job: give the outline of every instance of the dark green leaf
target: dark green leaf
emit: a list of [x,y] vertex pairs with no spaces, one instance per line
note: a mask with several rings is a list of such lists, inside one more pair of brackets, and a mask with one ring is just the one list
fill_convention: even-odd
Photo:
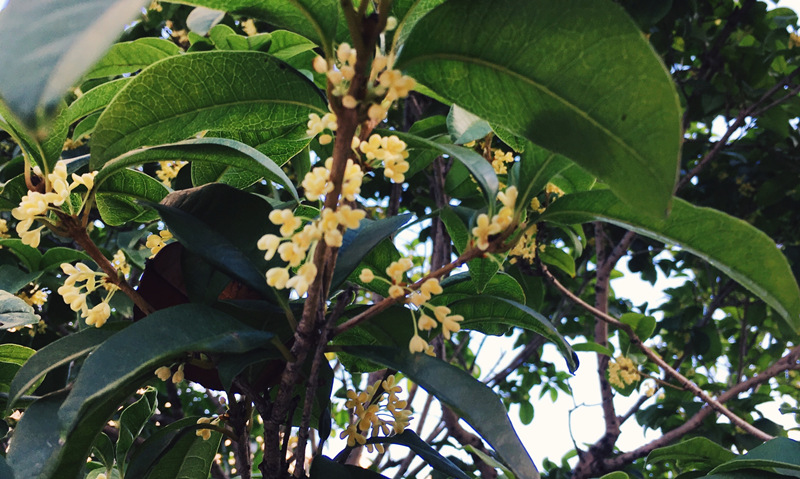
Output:
[[[337,287],[354,271],[364,257],[380,242],[394,233],[411,219],[410,213],[374,221],[362,220],[358,229],[349,230],[345,232],[331,283],[333,288]],[[380,275],[384,272],[374,271]]]
[[570,160],[560,155],[555,154],[528,142],[525,147],[525,152],[520,157],[519,166],[515,165],[518,191],[517,205],[527,208],[532,198],[540,193],[551,179],[574,164]]
[[8,393],[12,380],[20,368],[35,352],[33,349],[23,346],[15,344],[2,344],[0,347],[0,392]]
[[[0,330],[5,330],[11,328],[16,328],[31,324],[38,323],[40,318],[35,314],[33,308],[18,297],[4,290],[0,290]],[[8,265],[3,265],[0,269],[0,277],[6,273],[3,267]]]
[[5,457],[0,456],[0,476],[9,479],[14,479],[14,474],[7,462]]
[[[443,288],[443,292],[439,295],[434,296],[431,301],[434,304],[440,304],[447,305],[459,301],[467,299],[474,298],[478,292],[478,286],[470,273],[458,273],[443,280],[441,284]],[[501,297],[515,301],[524,303],[526,300],[524,292],[520,284],[512,276],[502,273],[494,276],[483,288],[482,294],[489,296]]]
[[95,441],[92,448],[93,455],[105,466],[107,470],[111,470],[113,468],[115,459],[114,446],[109,436],[102,432],[101,432]]
[[[170,57],[151,66],[132,79],[116,96],[100,117],[92,139],[91,168],[98,169],[111,160],[132,150],[148,145],[171,143],[192,137],[206,130],[284,130],[288,127],[306,123],[309,113],[325,113],[325,102],[319,90],[304,76],[284,63],[265,53],[244,51],[210,51]],[[192,88],[187,87],[187,78],[191,78]]]
[[475,115],[454,104],[451,108],[447,118],[447,125],[451,140],[454,144],[461,145],[483,138],[492,131],[488,123]]
[[777,311],[795,332],[800,332],[800,290],[786,259],[772,240],[762,232],[745,222],[713,209],[696,207],[680,199],[674,199],[673,213],[666,219],[655,219],[620,202],[609,190],[599,190],[564,196],[553,203],[544,213],[540,220],[569,224],[599,220],[619,225],[660,241],[677,244],[715,266],[758,296]]
[[524,2],[485,0],[445,2],[423,17],[410,32],[395,66],[406,71],[424,85],[493,124],[497,124],[554,152],[565,155],[610,185],[623,200],[648,214],[663,217],[669,208],[677,176],[681,138],[681,110],[675,88],[667,71],[638,28],[620,6],[610,1],[584,2],[580,1],[554,2],[540,0]]
[[[185,417],[178,420],[157,430],[140,445],[136,447],[126,470],[126,477],[130,479],[144,479],[166,454],[175,455],[185,454],[188,450],[196,437],[197,423],[198,417]],[[167,459],[162,467],[178,461]]]
[[37,351],[21,368],[12,382],[9,394],[9,408],[13,407],[23,394],[27,393],[50,371],[87,355],[128,323],[108,323],[104,328],[92,328],[69,335],[51,343]]
[[394,32],[388,32],[393,35],[392,40],[392,51],[396,51],[405,40],[416,24],[423,16],[435,7],[444,2],[444,0],[396,0],[392,2],[391,9],[392,14],[398,21],[398,25]]
[[48,249],[42,257],[39,267],[40,271],[46,271],[55,268],[59,268],[62,263],[71,263],[76,261],[87,262],[91,262],[93,261],[85,252],[65,247],[55,247]]
[[130,78],[122,78],[99,85],[81,96],[76,100],[62,113],[66,118],[66,122],[70,125],[79,119],[98,111],[106,107],[117,93],[130,81]]
[[139,399],[122,411],[119,420],[119,435],[116,446],[116,462],[121,476],[124,476],[127,456],[130,449],[136,439],[155,411],[158,403],[157,398],[157,391],[150,386]]
[[534,417],[534,408],[532,404],[528,401],[523,401],[519,403],[520,410],[519,412],[520,420],[523,424],[527,425],[531,423]]
[[322,47],[326,52],[332,52],[333,40],[336,34],[337,22],[339,15],[339,2],[327,0],[299,0],[288,2],[284,0],[181,0],[177,3],[203,6],[236,14],[244,15],[263,19],[274,25],[293,31],[311,39]]
[[23,243],[20,239],[12,238],[7,238],[3,239],[0,239],[0,246],[9,250],[20,259],[29,271],[35,271],[39,270],[42,258],[42,254],[37,249]]
[[624,472],[620,471],[616,471],[611,473],[603,475],[600,479],[630,479],[628,474]]
[[77,82],[88,68],[101,57],[127,24],[140,15],[147,1],[97,0],[88,0],[77,3],[71,0],[14,0],[9,3],[0,16],[0,44],[4,45],[0,53],[0,64],[5,65],[0,71],[0,94],[9,106],[29,127],[33,127],[43,115],[51,115],[58,106],[67,90]]
[[89,135],[93,132],[97,122],[102,112],[99,111],[91,114],[77,124],[73,130],[72,137],[73,141],[77,141],[84,137]]
[[384,297],[389,296],[389,289],[390,285],[385,282],[378,280],[374,280],[369,283],[365,283],[360,280],[360,273],[365,268],[372,270],[375,275],[382,275],[392,262],[399,260],[402,257],[400,253],[392,242],[389,237],[379,243],[369,251],[358,266],[349,276],[348,280],[367,289],[375,292]]
[[68,397],[59,411],[60,423],[70,429],[109,394],[118,394],[149,375],[158,367],[169,363],[189,351],[237,353],[261,347],[271,339],[272,333],[252,329],[227,315],[204,305],[194,304],[184,304],[157,311],[138,321],[108,339],[87,358]]
[[0,290],[15,294],[29,284],[37,279],[41,275],[41,271],[37,271],[29,273],[24,272],[16,267],[5,264],[0,266]]
[[202,479],[209,477],[210,468],[221,442],[222,434],[212,430],[210,439],[206,440],[194,434],[188,434],[180,438],[179,443],[165,453],[148,477],[148,479],[171,479],[175,478]]
[[490,389],[462,370],[435,358],[422,354],[410,354],[406,348],[393,348],[374,346],[355,346],[344,348],[346,352],[371,360],[400,371],[451,408],[477,431],[495,450],[503,460],[518,477],[537,479],[541,477],[515,431],[498,396]]
[[539,251],[538,253],[542,262],[550,266],[554,266],[570,276],[574,278],[576,273],[575,268],[575,262],[573,258],[562,250],[561,249],[551,245],[546,245],[544,251]]
[[370,470],[351,465],[340,464],[322,455],[318,455],[313,460],[311,465],[310,476],[311,479],[388,479],[387,477]]
[[95,197],[98,210],[104,222],[111,226],[118,226],[139,217],[144,213],[151,210],[138,202],[142,201],[156,203],[160,202],[170,191],[160,182],[141,172],[129,169],[121,169],[109,177],[98,186]]
[[388,437],[380,437],[368,439],[368,443],[399,444],[406,446],[419,456],[428,465],[434,469],[442,472],[451,477],[462,479],[471,479],[468,475],[459,469],[458,467],[423,440],[411,429],[406,429],[402,433]]
[[694,437],[676,444],[656,449],[649,453],[647,457],[647,463],[652,464],[663,462],[667,462],[680,464],[681,468],[700,468],[707,471],[736,457],[733,452],[704,437]]
[[517,327],[536,332],[555,344],[567,362],[570,372],[574,372],[578,366],[578,358],[570,346],[548,319],[523,304],[506,298],[484,295],[476,295],[449,305],[454,314],[460,314],[465,318],[460,324],[463,329],[475,330],[490,334],[504,334],[509,327]]
[[254,148],[234,140],[219,138],[202,138],[183,141],[172,144],[144,148],[127,153],[105,164],[95,178],[95,185],[98,187],[111,176],[128,167],[156,161],[186,161],[207,162],[227,168],[237,168],[280,183],[297,200],[297,193],[292,183],[278,165]]
[[61,450],[61,441],[59,428],[53,426],[58,424],[58,410],[65,398],[67,392],[60,392],[53,395],[47,396],[36,401],[27,408],[25,413],[15,428],[15,438],[10,445],[6,459],[12,470],[23,472],[26,477],[54,477],[51,475],[40,475],[45,469],[52,456]]
[[714,468],[709,474],[712,475],[750,468],[770,470],[774,468],[784,469],[792,471],[800,471],[800,443],[787,438],[781,438],[780,437],[771,440],[751,450],[742,456],[737,457]]
[[87,79],[109,77],[136,72],[162,59],[180,54],[180,47],[170,41],[157,38],[141,38],[134,41],[114,44],[102,59],[95,64],[83,77]]
[[464,251],[470,239],[470,234],[465,224],[453,210],[452,208],[446,207],[440,211],[439,215],[446,229],[454,244],[456,251],[460,254]]

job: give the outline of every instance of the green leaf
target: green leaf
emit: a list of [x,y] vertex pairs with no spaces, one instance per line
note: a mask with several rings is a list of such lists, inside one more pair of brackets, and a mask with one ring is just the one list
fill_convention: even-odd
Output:
[[100,85],[90,90],[71,103],[64,113],[66,119],[66,123],[70,125],[79,119],[98,111],[106,107],[117,93],[132,79],[130,78],[121,78]]
[[733,452],[704,437],[694,437],[676,444],[656,449],[649,453],[647,457],[647,464],[653,464],[663,462],[678,463],[682,469],[688,469],[699,468],[707,471],[728,461],[736,457]]
[[502,459],[518,477],[537,479],[541,477],[515,431],[498,396],[489,388],[462,370],[435,358],[422,354],[410,354],[406,348],[399,349],[375,346],[355,346],[344,348],[346,352],[371,360],[400,371],[439,399],[467,422],[490,444]]
[[70,430],[82,416],[86,415],[108,396],[117,395],[139,384],[142,379],[150,377],[157,367],[168,364],[185,353],[193,351],[229,353],[245,352],[263,345],[273,337],[271,333],[252,329],[229,316],[207,306],[196,304],[183,304],[154,312],[109,338],[86,359],[69,395],[60,409],[59,416],[62,425]]
[[182,437],[176,446],[168,450],[155,466],[147,479],[172,479],[176,478],[195,479],[204,479],[209,477],[211,466],[220,444],[223,435],[216,431],[211,431],[211,437],[207,440],[193,434],[188,434]]
[[14,266],[5,264],[0,266],[0,290],[15,294],[23,288],[40,277],[41,275],[41,271],[36,271],[29,273],[24,272]]
[[396,52],[398,48],[405,40],[413,29],[414,25],[426,14],[435,7],[444,2],[446,0],[394,0],[391,6],[391,13],[398,21],[398,25],[394,32],[388,32],[392,37],[392,46],[391,50]]
[[533,198],[541,192],[552,178],[573,165],[571,161],[565,157],[550,152],[531,143],[526,143],[524,152],[520,156],[520,161],[514,166],[518,196],[517,205],[527,208]]
[[26,477],[54,477],[50,475],[39,475],[46,469],[46,465],[54,454],[61,450],[61,440],[59,428],[53,426],[58,424],[58,411],[67,393],[62,391],[42,398],[36,401],[29,406],[15,428],[14,434],[15,438],[10,445],[6,457],[8,464],[12,470],[23,472]]
[[462,479],[470,479],[470,477],[460,469],[452,462],[423,440],[411,429],[406,429],[401,433],[393,436],[385,437],[374,437],[367,440],[368,443],[399,444],[406,446],[419,456],[425,463],[434,469],[442,472],[451,477]]
[[579,352],[594,352],[608,356],[613,358],[614,351],[610,348],[591,341],[584,342],[586,343],[572,344],[571,346],[574,351]]
[[454,314],[460,314],[465,318],[460,324],[463,329],[482,331],[486,334],[505,334],[507,327],[517,327],[536,332],[550,341],[557,347],[566,361],[570,372],[574,372],[577,368],[579,363],[577,356],[563,337],[546,317],[519,302],[500,297],[484,295],[476,295],[449,305]]
[[88,136],[93,132],[97,122],[102,112],[99,111],[91,114],[77,124],[73,130],[72,137],[73,141],[77,141],[84,137]]
[[657,240],[678,245],[705,260],[750,290],[778,312],[795,332],[800,332],[800,290],[787,261],[777,246],[767,235],[745,222],[716,210],[694,206],[675,197],[673,210],[668,219],[655,219],[622,203],[609,190],[597,190],[564,196],[548,207],[539,220],[569,224],[587,222],[599,220],[615,224]]
[[10,479],[14,479],[14,474],[7,462],[5,457],[0,456],[0,477],[2,477]]
[[[154,205],[171,231],[187,250],[198,255],[210,264],[233,278],[237,278],[249,287],[268,297],[273,297],[272,290],[268,287],[263,273],[271,263],[267,263],[257,245],[258,239],[264,234],[274,232],[277,228],[267,219],[271,209],[268,203],[256,196],[222,184],[211,184],[200,188],[173,193],[165,199],[164,204]],[[247,222],[240,221],[242,216],[248,218]],[[228,214],[235,210],[240,216]]]
[[284,63],[264,53],[244,51],[210,51],[170,57],[153,64],[135,77],[119,92],[100,117],[92,139],[90,168],[98,169],[114,158],[146,145],[170,143],[190,138],[206,130],[284,130],[288,127],[306,123],[310,113],[323,113],[327,111],[325,102],[319,90],[304,76]]
[[200,138],[170,144],[144,148],[127,153],[105,164],[95,178],[95,184],[97,188],[111,176],[128,167],[156,161],[188,161],[207,162],[229,168],[237,168],[277,182],[284,186],[294,198],[298,199],[296,190],[289,179],[277,164],[254,148],[234,140],[219,138]]
[[401,255],[394,244],[392,243],[391,238],[387,238],[379,243],[371,249],[347,279],[351,282],[377,293],[384,297],[389,296],[389,289],[390,285],[385,282],[378,280],[374,280],[369,283],[362,282],[359,277],[362,269],[366,268],[372,270],[375,275],[382,275],[391,263],[400,259]]
[[[380,242],[394,233],[411,219],[411,214],[404,214],[375,221],[362,220],[358,229],[353,230],[349,229],[345,232],[331,283],[333,288],[337,287],[350,275],[373,248]],[[382,274],[382,270],[374,272]]]
[[556,267],[574,279],[576,272],[574,258],[559,248],[551,245],[546,245],[544,251],[539,251],[538,253],[542,262],[548,265]]
[[493,124],[501,126],[549,150],[566,156],[610,185],[624,201],[651,215],[663,217],[669,208],[678,171],[681,136],[681,111],[676,91],[669,74],[639,29],[620,6],[609,0],[588,3],[576,0],[555,3],[547,0],[520,2],[485,0],[466,0],[444,3],[427,14],[416,24],[406,40],[395,65],[440,95]]
[[[476,297],[479,286],[469,273],[459,273],[442,280],[443,293],[436,295],[431,300],[432,304],[440,304],[447,305],[459,301]],[[504,298],[523,303],[526,301],[525,295],[521,285],[511,276],[504,273],[500,273],[492,278],[482,289],[484,295]]]
[[504,475],[503,479],[515,479],[514,474],[506,467],[494,458],[479,450],[470,445],[466,445],[464,448],[466,451],[477,456],[482,460],[492,467],[496,469],[501,469]]
[[140,435],[144,427],[155,412],[158,402],[156,389],[149,386],[143,395],[135,402],[123,410],[119,419],[119,435],[116,446],[116,459],[117,467],[120,471],[120,475],[124,477],[127,455],[136,438]]
[[268,53],[284,61],[287,61],[304,52],[313,50],[315,47],[314,43],[310,41],[305,37],[289,31],[281,30],[271,32],[271,42]]
[[77,82],[91,65],[98,60],[123,30],[124,26],[140,15],[147,1],[99,0],[86,0],[76,3],[71,0],[12,0],[0,16],[0,42],[3,46],[0,56],[0,62],[4,67],[0,72],[0,93],[9,107],[29,127],[34,127],[43,115],[52,116],[67,90]]
[[8,238],[4,239],[0,239],[0,246],[7,249],[20,259],[29,271],[35,271],[39,270],[42,258],[42,254],[37,249],[23,243],[20,239],[12,238]]
[[630,479],[628,474],[624,472],[620,471],[616,471],[604,475],[599,479]]
[[114,458],[114,446],[109,436],[102,432],[97,437],[92,447],[92,454],[104,465],[107,470],[113,469],[115,459]]
[[135,72],[165,58],[179,54],[181,50],[179,46],[170,41],[157,38],[141,38],[134,41],[117,43],[112,46],[102,59],[101,59],[83,76],[87,79],[110,77]]
[[65,247],[54,247],[47,250],[43,256],[39,265],[39,269],[42,271],[47,271],[54,268],[59,268],[62,263],[71,263],[76,261],[87,262],[93,262],[93,260],[83,251],[73,249]]
[[34,354],[28,360],[20,369],[11,383],[9,394],[9,409],[13,407],[23,394],[30,392],[37,382],[41,381],[48,372],[59,367],[77,360],[87,355],[99,346],[104,341],[124,327],[128,323],[110,323],[102,328],[93,328],[63,337],[43,347]]
[[800,471],[800,443],[787,438],[782,438],[778,437],[750,450],[747,454],[735,458],[711,470],[709,474],[713,475],[728,472],[751,468],[759,469],[772,470],[772,468],[784,469],[790,471]]
[[460,255],[465,250],[470,238],[470,234],[465,224],[464,223],[451,207],[444,207],[439,213],[440,218],[444,224],[448,234],[451,238],[456,250]]
[[341,464],[331,459],[320,454],[315,457],[312,462],[310,472],[310,479],[388,479],[387,477],[376,472],[353,465]]
[[491,128],[486,121],[454,104],[451,108],[447,118],[447,127],[450,135],[450,139],[454,144],[461,145],[483,138],[491,132]]
[[137,218],[152,209],[143,206],[139,201],[158,203],[170,192],[161,182],[141,172],[129,169],[121,169],[98,186],[95,197],[98,210],[104,222],[111,226],[119,226]]
[[523,401],[519,403],[520,412],[519,410],[520,421],[524,424],[527,425],[531,423],[534,417],[534,408],[532,404],[528,401]]
[[[38,323],[40,318],[35,314],[33,308],[18,297],[4,290],[0,290],[0,330],[5,330],[11,328],[18,328],[30,324]],[[3,268],[8,265],[3,265],[0,269],[0,277],[4,277],[5,272]]]
[[225,11],[230,13],[254,17],[266,20],[271,24],[296,32],[312,40],[322,47],[329,55],[332,53],[333,43],[336,33],[339,11],[338,2],[327,0],[294,0],[290,1],[280,0],[181,0],[176,3],[201,6]]
[[2,344],[0,347],[0,392],[9,393],[11,383],[21,366],[35,353],[35,350],[27,347],[15,344]]
[[185,455],[196,438],[197,423],[198,417],[184,417],[155,431],[140,445],[136,447],[127,468],[126,477],[133,478],[146,478],[150,472],[163,458],[165,462],[161,467],[166,468],[168,464],[181,463],[180,454]]

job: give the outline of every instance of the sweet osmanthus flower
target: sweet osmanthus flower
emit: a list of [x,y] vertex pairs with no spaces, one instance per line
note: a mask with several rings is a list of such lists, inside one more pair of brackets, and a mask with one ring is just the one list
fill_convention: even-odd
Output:
[[616,357],[613,361],[609,362],[608,373],[608,379],[611,384],[619,389],[623,389],[627,386],[641,380],[641,375],[636,366],[630,358],[621,355]]
[[[52,172],[45,177],[45,193],[30,191],[22,198],[18,207],[11,210],[12,216],[19,221],[16,227],[17,233],[24,244],[35,248],[39,245],[41,238],[41,233],[45,226],[30,230],[35,220],[49,224],[55,223],[47,216],[49,211],[65,212],[69,214],[80,213],[73,210],[72,202],[67,201],[73,191],[80,186],[84,186],[87,191],[91,190],[96,172],[87,173],[82,175],[72,174],[70,183],[68,175],[66,162],[60,160],[56,164]],[[36,168],[34,172],[42,173]]]
[[165,247],[167,241],[173,238],[173,235],[167,230],[163,230],[156,234],[151,234],[147,237],[146,242],[146,247],[151,250],[151,254],[150,258],[153,258],[159,251]]
[[472,234],[475,238],[475,243],[478,248],[486,251],[489,247],[489,237],[499,233],[507,228],[513,223],[516,212],[515,207],[518,195],[518,189],[514,186],[510,186],[498,194],[498,198],[503,205],[499,211],[490,219],[488,215],[484,213],[480,214],[476,220],[476,225],[472,230]]
[[[114,294],[119,288],[113,283],[106,281],[108,274],[96,272],[83,263],[79,262],[74,265],[67,263],[61,264],[62,273],[68,275],[64,283],[57,291],[74,312],[79,312],[89,326],[102,327],[110,317],[111,311],[109,303]],[[87,300],[89,294],[102,288],[106,293],[103,300],[90,309]]]
[[[351,389],[346,392],[347,400],[344,406],[351,410],[351,422],[340,434],[341,439],[347,438],[347,446],[366,445],[367,451],[372,452],[373,444],[366,444],[367,437],[372,429],[371,437],[378,437],[381,432],[384,437],[402,433],[410,422],[412,413],[406,400],[400,400],[396,393],[402,392],[402,388],[398,385],[395,376],[391,375],[382,381],[378,380],[363,391],[359,393]],[[375,448],[380,452],[385,452],[382,445],[376,443]],[[388,394],[384,403],[384,393]],[[391,416],[382,413],[382,411],[388,412]]]

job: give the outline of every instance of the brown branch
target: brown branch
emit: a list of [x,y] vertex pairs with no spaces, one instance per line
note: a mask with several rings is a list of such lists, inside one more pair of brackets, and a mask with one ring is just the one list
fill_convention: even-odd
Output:
[[677,371],[652,350],[643,343],[630,326],[584,302],[565,287],[543,267],[546,277],[564,294],[577,304],[591,313],[597,318],[625,332],[630,337],[630,342],[640,349],[646,356],[680,384],[716,411],[724,415],[735,425],[752,435],[764,441],[772,439],[773,437],[756,428],[728,410],[720,401],[711,397],[695,384]]
[[107,275],[107,280],[115,285],[134,302],[135,305],[146,315],[151,314],[154,310],[149,304],[119,273],[91,239],[88,234],[85,227],[74,217],[59,214],[62,225],[67,233],[92,259]]

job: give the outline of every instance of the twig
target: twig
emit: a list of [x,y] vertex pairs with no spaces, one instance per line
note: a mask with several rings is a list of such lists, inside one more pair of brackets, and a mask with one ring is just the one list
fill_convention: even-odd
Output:
[[651,361],[655,363],[668,374],[677,380],[681,385],[715,410],[724,415],[735,425],[761,440],[766,441],[774,437],[756,428],[728,410],[721,402],[711,397],[694,383],[674,369],[658,355],[643,343],[630,326],[586,303],[566,288],[543,266],[543,272],[553,285],[578,305],[591,313],[597,318],[625,332],[630,337],[630,342],[639,348]]

